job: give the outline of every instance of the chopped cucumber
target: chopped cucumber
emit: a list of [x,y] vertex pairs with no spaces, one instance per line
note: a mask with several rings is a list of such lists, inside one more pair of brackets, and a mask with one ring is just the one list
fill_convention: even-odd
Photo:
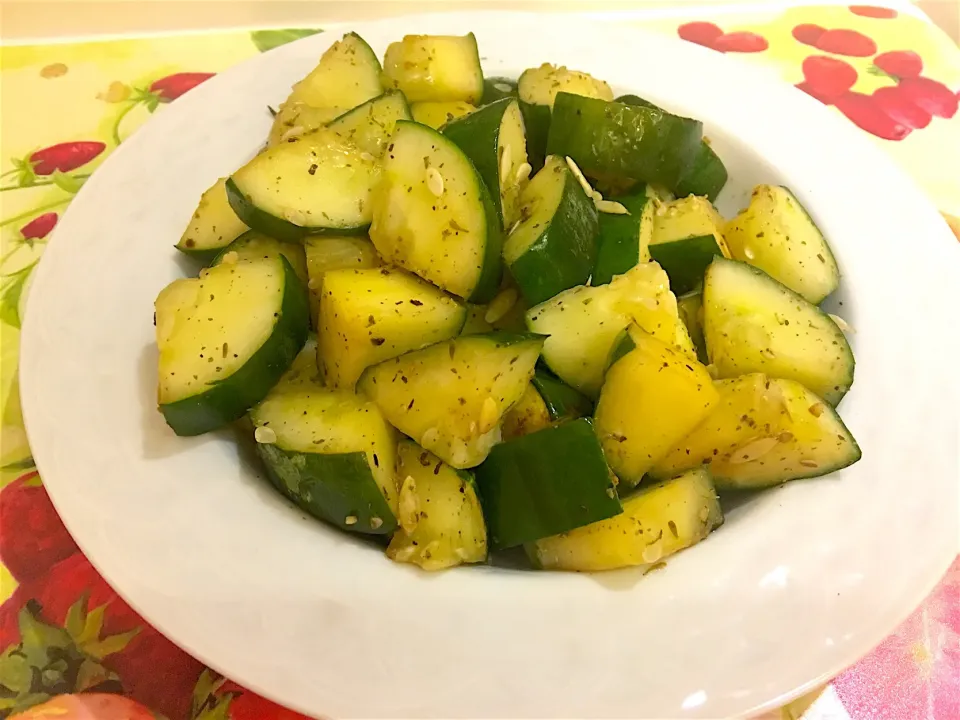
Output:
[[484,79],[484,92],[480,102],[481,106],[489,104],[508,97],[515,98],[519,97],[518,82],[510,78],[502,77],[489,77]]
[[813,304],[818,304],[839,286],[840,274],[836,261],[824,237],[795,196],[786,187],[759,185],[754,189],[749,206],[726,225],[725,233],[732,257],[759,268]]
[[373,156],[360,150],[331,131],[317,131],[295,143],[285,143],[264,151],[235,173],[227,182],[227,191],[231,206],[240,218],[252,228],[280,240],[297,241],[307,234],[362,234],[369,225],[372,213],[371,195],[380,175],[380,167]]
[[317,66],[305,77],[294,86],[288,101],[299,102],[317,108],[353,108],[381,94],[380,76],[381,68],[376,55],[365,41],[355,33],[351,32],[346,34],[323,53]]
[[397,477],[400,483],[399,516],[400,527],[395,533],[387,549],[387,556],[397,562],[413,563],[425,570],[438,570],[462,564],[483,562],[486,558],[487,550],[486,528],[473,474],[467,471],[454,469],[412,441],[402,439],[398,448]]
[[537,368],[532,383],[543,400],[552,421],[571,419],[592,415],[593,411],[593,403],[583,395],[567,385],[542,368]]
[[673,191],[695,159],[701,140],[702,124],[698,121],[649,108],[605,101],[562,92],[555,99],[547,146],[547,153],[570,156],[587,176],[608,182],[642,181],[663,184]]
[[[727,170],[720,159],[711,147],[708,138],[703,137],[693,161],[678,183],[676,190],[679,197],[685,197],[689,195],[706,196],[711,202],[715,201],[720,192],[725,185],[728,178]],[[656,105],[635,95],[624,95],[617,98],[617,102],[658,110],[663,110]]]
[[307,338],[309,314],[305,289],[285,257],[278,255],[270,258],[231,264],[222,264],[202,271],[200,277],[177,280],[162,291],[155,302],[157,343],[159,350],[159,407],[167,422],[177,435],[198,435],[221,427],[242,417],[251,407],[264,398],[291,364]]
[[307,105],[301,102],[286,101],[282,103],[276,115],[268,138],[267,147],[270,148],[283,143],[294,142],[319,130],[343,114],[344,110],[336,107],[330,108],[318,108]]
[[752,489],[781,484],[790,480],[820,476],[851,465],[861,458],[860,448],[833,408],[795,381],[769,378],[763,374],[755,373],[715,383],[720,399],[708,416],[666,456],[651,469],[651,476],[665,477],[704,463],[708,463],[719,489]]
[[691,165],[681,178],[676,188],[677,195],[681,197],[690,195],[705,196],[709,201],[714,202],[728,180],[728,173],[722,161],[710,145],[708,138],[704,137],[701,142],[699,149]]
[[580,527],[619,514],[622,509],[591,420],[581,418],[535,432],[495,446],[486,460],[476,471],[491,546],[495,549],[509,548]]
[[449,122],[443,128],[443,135],[458,145],[474,165],[492,196],[504,229],[509,229],[519,216],[519,191],[529,175],[530,167],[527,161],[526,142],[523,120],[517,101],[513,99],[504,99]]
[[678,295],[692,291],[701,285],[706,268],[715,256],[729,257],[730,253],[722,235],[723,219],[707,198],[692,196],[665,203],[655,213],[653,234],[649,248],[650,255],[665,271],[670,279],[671,290]]
[[549,426],[552,421],[550,413],[543,399],[532,382],[527,387],[520,399],[504,416],[502,426],[502,440],[508,441],[537,431]]
[[642,488],[622,501],[623,514],[538,541],[530,550],[535,562],[540,568],[586,572],[609,570],[634,566],[650,569],[668,557],[701,541],[723,522],[722,512],[708,469],[698,468],[661,483]]
[[543,357],[550,370],[566,383],[589,397],[595,398],[599,393],[610,352],[626,327],[633,322],[668,344],[676,342],[676,326],[679,321],[675,298],[668,288],[668,279],[662,269],[654,263],[641,263],[606,285],[598,287],[576,286],[529,310],[526,317],[530,331],[549,336],[543,348]]
[[683,324],[694,347],[697,359],[704,364],[709,364],[702,327],[702,297],[701,292],[692,292],[677,298],[678,311]]
[[283,242],[251,230],[243,234],[223,249],[212,261],[210,265],[218,265],[225,262],[232,263],[242,261],[273,257],[283,255],[288,261],[300,280],[306,285],[309,279],[307,273],[306,261],[303,247],[297,244]]
[[391,423],[455,468],[469,468],[480,464],[501,437],[500,423],[503,416],[522,396],[531,378],[544,338],[534,335],[492,334],[464,336],[398,357],[369,368],[360,379],[358,388],[376,402]]
[[709,359],[722,379],[760,371],[772,377],[796,380],[836,407],[853,382],[855,363],[853,354],[844,334],[833,319],[816,307],[760,270],[740,262],[716,258],[706,272],[703,295],[703,327]]
[[607,284],[617,275],[621,275],[640,263],[650,262],[649,246],[653,235],[654,217],[659,200],[649,185],[641,184],[638,188],[626,195],[611,198],[624,206],[629,214],[600,213],[597,256],[590,284],[596,286]]
[[375,405],[353,394],[331,391],[319,385],[305,382],[294,386],[279,387],[251,412],[251,419],[256,429],[257,449],[275,486],[305,511],[346,531],[383,535],[391,534],[397,526],[398,492],[395,475],[396,433],[385,421]]
[[402,354],[455,337],[466,320],[466,308],[445,293],[415,276],[398,269],[381,268],[353,270],[347,269],[327,271],[323,276],[318,319],[318,363],[327,386],[337,389],[351,389],[366,368]]
[[248,227],[238,217],[231,207],[227,197],[226,184],[227,178],[222,178],[202,194],[199,204],[176,247],[180,251],[207,263],[235,239],[247,231]]
[[537,172],[543,167],[546,156],[546,149],[552,115],[550,106],[528,103],[521,99],[519,105],[523,117],[526,135],[528,160],[532,167],[532,172]]
[[464,299],[480,303],[490,300],[497,290],[501,274],[499,221],[488,191],[473,165],[455,143],[426,126],[401,120],[383,163],[383,179],[374,198],[370,237],[384,261],[404,268]]
[[586,284],[593,268],[598,230],[598,215],[593,200],[587,196],[562,157],[550,156],[543,168],[526,186],[520,195],[520,219],[504,243],[503,256],[512,276],[529,305],[539,304],[572,287]]
[[705,418],[718,399],[711,377],[703,366],[641,330],[633,328],[630,351],[614,362],[607,372],[596,410],[596,426],[607,461],[620,480],[631,486],[636,485],[647,471]]
[[475,106],[469,103],[461,101],[425,101],[414,103],[411,108],[413,120],[417,122],[438,130],[448,123],[458,118],[469,114],[476,110]]
[[361,150],[378,158],[382,157],[395,129],[397,121],[411,119],[411,113],[403,94],[395,91],[389,91],[364,103],[331,121],[327,126],[332,131]]
[[462,101],[473,104],[478,104],[484,92],[483,77],[475,36],[471,32],[464,36],[409,35],[389,46],[384,57],[384,82],[387,86],[400,89],[411,102],[430,101]]
[[330,270],[350,269],[356,270],[379,267],[381,262],[369,238],[350,236],[337,237],[333,236],[314,236],[305,238],[303,244],[305,253],[308,276],[308,286],[311,302],[311,314],[313,326],[317,327],[323,275]]
[[569,69],[563,66],[557,67],[549,63],[544,63],[538,67],[525,70],[519,78],[518,91],[520,99],[531,104],[553,107],[557,94],[563,92],[608,101],[613,100],[613,94],[608,84],[584,72]]

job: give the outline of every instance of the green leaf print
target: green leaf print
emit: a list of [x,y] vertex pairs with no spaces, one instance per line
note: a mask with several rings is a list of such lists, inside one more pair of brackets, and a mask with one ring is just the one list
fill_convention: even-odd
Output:
[[280,46],[299,39],[323,32],[321,29],[303,29],[289,28],[287,29],[261,30],[251,32],[251,40],[260,52],[265,52]]

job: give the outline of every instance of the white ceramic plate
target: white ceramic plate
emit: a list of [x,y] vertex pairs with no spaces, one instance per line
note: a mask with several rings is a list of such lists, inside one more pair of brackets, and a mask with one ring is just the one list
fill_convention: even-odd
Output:
[[173,248],[203,189],[253,156],[271,125],[265,106],[277,104],[339,33],[328,32],[263,55],[215,78],[162,112],[109,159],[70,206],[36,275],[22,346],[22,393],[29,437],[47,488],[80,546],[117,590],[151,622],[196,656],[257,691],[311,714],[357,717],[721,717],[770,707],[844,668],[882,639],[929,592],[955,553],[958,405],[956,376],[957,334],[949,329],[956,310],[960,248],[920,191],[853,127],[785,84],[773,83],[713,52],[671,40],[573,18],[464,14],[397,19],[355,26],[378,53],[405,33],[477,33],[486,74],[511,75],[544,61],[569,64],[704,122],[732,177],[718,204],[729,216],[758,181],[789,184],[830,238],[845,276],[836,307],[856,329],[857,380],[840,411],[863,448],[863,461],[840,474],[778,488],[737,507],[711,539],[641,580],[635,571],[589,576],[472,568],[432,575],[389,562],[381,553],[305,517],[272,492],[228,435],[178,440],[155,410],[155,351],[151,313],[156,292],[183,271]]

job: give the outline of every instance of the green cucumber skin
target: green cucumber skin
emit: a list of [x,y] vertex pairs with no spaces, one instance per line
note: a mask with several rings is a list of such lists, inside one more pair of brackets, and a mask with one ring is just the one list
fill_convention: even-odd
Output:
[[483,265],[480,278],[466,301],[475,304],[484,304],[492,300],[498,294],[503,274],[502,251],[503,235],[497,210],[490,194],[478,173],[478,183],[481,201],[483,205],[487,228]]
[[447,123],[441,130],[441,134],[456,144],[473,164],[487,189],[496,210],[500,228],[503,228],[503,210],[500,202],[499,155],[499,134],[502,118],[508,107],[514,100],[510,98],[504,98]]
[[[720,159],[712,149],[707,141],[703,139],[691,166],[681,179],[676,189],[676,196],[679,198],[691,195],[705,196],[713,203],[727,182],[728,176],[727,170]],[[661,109],[654,104],[638,96],[627,94],[615,100],[625,104],[656,109]]]
[[169,426],[180,436],[195,436],[220,428],[240,418],[265,397],[289,367],[306,342],[309,332],[310,315],[306,289],[287,259],[281,256],[284,268],[284,296],[279,317],[269,338],[237,372],[202,393],[167,404],[161,404],[159,408]]
[[593,412],[593,403],[585,396],[538,366],[532,382],[544,403],[552,421],[591,416]]
[[[505,98],[517,98],[518,94],[517,81],[504,77],[490,77],[484,79],[484,91],[478,107],[487,105]],[[497,84],[509,85],[511,89],[508,92],[494,86]]]
[[547,143],[551,121],[551,108],[544,105],[536,105],[519,100],[520,110],[524,120],[527,142],[528,161],[532,168],[532,174],[537,172],[543,167],[547,154]]
[[639,180],[660,184],[674,190],[695,159],[702,137],[702,122],[672,115],[659,109],[600,100],[560,92],[556,97],[547,145],[547,153],[571,157],[586,175],[594,177]]
[[651,258],[660,265],[669,277],[671,290],[676,295],[681,295],[692,291],[701,285],[706,269],[712,262],[715,256],[724,257],[713,235],[703,235],[670,242],[651,244],[649,248]]
[[250,200],[239,188],[231,176],[226,183],[226,188],[230,205],[239,218],[250,228],[281,241],[294,243],[299,242],[308,235],[330,235],[337,236],[366,234],[370,223],[359,226],[342,228],[307,228],[296,225],[262,210],[253,204]]
[[643,184],[637,191],[613,199],[626,207],[630,215],[620,215],[601,213],[599,217],[599,233],[597,255],[591,282],[592,287],[609,284],[614,276],[622,274],[636,266],[640,260],[639,234],[643,211],[648,201],[647,186]]
[[676,189],[676,194],[678,198],[690,195],[705,196],[712,202],[714,202],[728,180],[728,173],[722,161],[706,141],[702,140],[699,149],[691,167],[682,178]]
[[173,246],[186,256],[200,263],[205,267],[216,264],[214,261],[222,255],[227,247],[235,241],[232,241],[220,248],[198,249],[186,249],[178,245]]
[[638,96],[633,94],[626,94],[616,98],[615,101],[624,104],[641,107],[644,107],[652,109],[663,109],[653,103]]
[[598,213],[592,199],[587,198],[572,172],[566,171],[563,191],[555,214],[545,229],[526,251],[509,266],[509,271],[530,307],[537,305],[570,288],[587,283],[593,268],[597,250],[598,224]]
[[488,531],[488,541],[493,549],[505,549],[570,530],[621,513],[622,507],[616,493],[591,419],[581,418],[557,426],[553,426],[494,447],[486,461],[475,470]]
[[[328,455],[288,451],[271,444],[257,443],[257,452],[263,461],[272,484],[302,510],[347,532],[381,535],[390,535],[397,529],[397,521],[372,475],[365,454],[361,452]],[[357,522],[351,525],[344,523],[348,515],[357,518]],[[382,525],[372,527],[371,518],[380,518]]]

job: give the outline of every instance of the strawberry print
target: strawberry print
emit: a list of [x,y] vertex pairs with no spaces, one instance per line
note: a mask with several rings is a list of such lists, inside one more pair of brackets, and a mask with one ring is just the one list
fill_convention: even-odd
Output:
[[905,50],[897,50],[879,54],[873,60],[873,64],[876,69],[895,79],[917,77],[921,75],[923,68],[922,58],[916,52]]
[[157,97],[162,102],[169,102],[176,99],[203,82],[214,76],[214,73],[196,72],[186,72],[170,75],[155,81],[149,87],[149,91]]
[[943,118],[952,118],[958,110],[958,97],[944,84],[932,79],[923,77],[909,77],[901,80],[898,86],[904,94],[916,105],[932,115]]
[[806,23],[800,24],[794,27],[791,32],[792,36],[798,41],[806,45],[815,46],[820,37],[826,32],[826,29],[818,25]]
[[[38,473],[32,472],[17,479],[0,492],[0,560],[21,584],[47,572],[53,565],[77,552],[78,548],[61,521],[40,481]],[[57,215],[51,213],[55,224]]]
[[825,56],[816,55],[805,58],[802,64],[802,69],[807,86],[815,93],[818,98],[831,98],[835,99],[851,88],[856,83],[858,75],[856,69],[843,60]]
[[921,129],[927,127],[932,119],[932,115],[924,109],[915,104],[909,95],[899,86],[878,88],[872,95],[881,109],[896,122],[913,129]]
[[682,25],[678,28],[678,34],[680,38],[689,42],[712,48],[715,41],[724,34],[721,28],[713,23],[709,22],[690,22]]
[[677,31],[680,38],[721,52],[730,52],[751,53],[765,51],[769,46],[768,41],[762,36],[756,33],[748,31],[742,31],[726,33],[717,25],[707,22],[690,22],[679,26]]
[[10,720],[157,720],[157,715],[141,704],[121,695],[102,693],[81,693],[61,695],[11,716]]
[[[170,718],[187,717],[191,691],[203,668],[201,664],[181,650],[148,624],[117,595],[93,568],[83,555],[78,553],[56,564],[47,574],[21,586],[22,596],[37,604],[42,620],[56,627],[64,627],[72,630],[87,653],[101,653],[103,666],[122,677],[125,690],[132,696]],[[81,618],[92,617],[99,632],[95,635],[90,631],[81,636]],[[101,644],[104,638],[119,638],[110,641],[105,647]]]
[[854,57],[868,57],[876,53],[877,46],[874,40],[856,30],[848,29],[834,29],[825,31],[816,41],[814,46],[822,51]]
[[25,240],[38,240],[46,238],[56,225],[58,221],[58,215],[54,212],[47,212],[38,216],[20,228],[20,235]]
[[898,11],[891,8],[863,5],[853,5],[848,8],[854,14],[864,17],[879,19],[891,19],[898,17]]
[[835,100],[834,104],[844,115],[860,128],[881,138],[897,141],[902,140],[910,134],[911,129],[905,125],[897,122],[884,112],[874,97],[860,93],[849,91]]

